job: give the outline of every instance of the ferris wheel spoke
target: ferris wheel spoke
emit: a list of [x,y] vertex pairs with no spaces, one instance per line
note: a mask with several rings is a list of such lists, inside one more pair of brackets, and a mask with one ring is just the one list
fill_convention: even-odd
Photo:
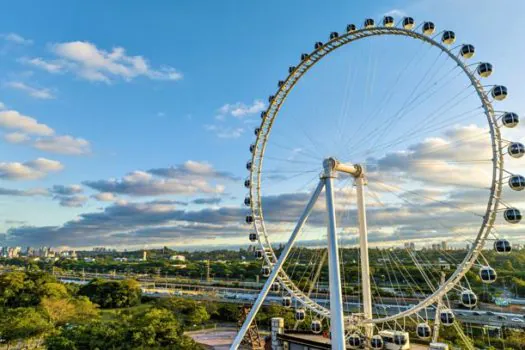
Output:
[[[440,90],[437,88],[431,92],[426,98],[416,105],[412,106],[412,108],[407,110],[409,111],[405,113],[404,112],[407,107],[403,107],[396,112],[389,120],[387,127],[377,128],[370,134],[360,139],[356,144],[359,144],[361,148],[368,145],[372,142],[373,136],[376,136],[373,144],[377,144],[380,139],[385,139],[387,135],[383,135],[393,128],[397,122],[409,116],[412,112],[416,111],[416,108],[420,106],[438,92]],[[433,115],[437,112],[435,111],[427,115],[422,119],[426,121],[432,120]],[[418,128],[419,124],[417,124],[413,130],[417,128],[418,132],[421,133],[421,130]],[[429,125],[425,125],[426,128],[429,128],[433,122],[430,122]],[[418,94],[412,101],[416,101],[419,96]],[[382,135],[377,135],[380,131],[382,130]],[[368,149],[373,149],[376,147],[368,147]],[[436,120],[440,119],[435,118]]]
[[[377,137],[375,139],[374,143],[368,148],[372,150],[375,148],[375,146],[380,139],[386,138],[389,132],[393,130],[395,126],[399,123],[399,121],[407,117],[411,113],[406,113],[401,116],[397,115],[390,119],[390,123],[384,128],[382,133]],[[448,100],[428,115],[423,116],[424,120],[432,120],[436,115],[438,113],[451,102],[459,97],[464,91],[468,91],[468,86],[459,94],[455,95],[452,99]],[[440,114],[443,115],[461,103],[473,94],[473,91],[469,94],[450,106]],[[427,100],[423,100],[421,103],[425,102]]]
[[[407,108],[417,101],[421,96],[429,91],[424,91],[414,97],[413,96],[418,89],[422,82],[427,78],[429,73],[440,57],[442,57],[440,53],[419,82],[413,89],[412,93],[410,93],[401,107],[397,112],[396,111],[390,119],[389,117],[390,123],[400,116],[403,110]],[[369,133],[364,133],[365,136],[353,144],[361,144],[363,140],[367,140],[371,139],[371,136],[378,131],[377,127],[376,129]],[[382,114],[384,115],[383,119],[379,119],[381,122],[388,114],[384,113]],[[351,141],[355,139],[353,137],[349,139]],[[359,130],[355,132],[357,134]]]
[[[364,139],[370,135],[370,133],[363,132],[366,130],[362,130],[363,126],[370,125],[366,122],[372,118],[376,118],[378,114],[373,114],[366,117],[368,118],[363,118],[362,122],[345,144],[343,148],[347,148],[349,143],[353,141],[357,135],[362,134],[367,136]],[[436,58],[435,62],[434,63],[438,60],[441,55],[441,52]],[[356,142],[353,144],[360,144],[360,142]],[[394,91],[393,89],[390,91]]]
[[[479,107],[469,111],[460,113],[439,123],[431,123],[421,128],[415,128],[401,136],[395,139],[378,144],[372,149],[359,152],[355,152],[350,155],[353,157],[366,155],[371,156],[384,149],[390,148],[400,144],[404,144],[409,141],[419,138],[427,133],[434,132],[446,129],[453,125],[453,122],[457,120],[463,120],[467,115],[480,109]],[[450,143],[450,145],[433,146],[433,148],[437,147],[441,147],[445,148],[450,147],[455,143],[462,141],[458,140]],[[484,135],[488,135],[488,131],[482,134]]]

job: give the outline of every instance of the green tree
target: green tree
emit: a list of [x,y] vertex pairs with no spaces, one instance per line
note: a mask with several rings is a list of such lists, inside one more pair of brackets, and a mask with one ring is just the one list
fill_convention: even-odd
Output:
[[17,340],[30,338],[40,336],[52,329],[52,325],[47,320],[43,314],[34,308],[29,307],[27,308],[23,308],[7,309],[0,319],[0,338],[4,339],[8,344]]
[[81,287],[78,294],[86,296],[93,302],[104,308],[118,308],[134,306],[139,304],[142,294],[140,284],[134,280],[110,281],[95,279],[89,283]]
[[98,318],[98,311],[95,304],[94,304],[86,297],[81,297],[77,299],[68,299],[46,298],[42,299],[40,306],[52,324],[60,326],[70,323],[81,323]]

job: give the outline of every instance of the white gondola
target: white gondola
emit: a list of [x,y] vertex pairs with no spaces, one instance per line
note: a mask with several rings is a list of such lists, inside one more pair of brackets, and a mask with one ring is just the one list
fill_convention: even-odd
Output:
[[348,343],[350,348],[353,349],[357,349],[361,347],[363,343],[363,341],[360,335],[358,334],[351,334],[348,338]]
[[298,321],[304,321],[305,317],[305,310],[303,309],[297,309],[295,312],[295,319]]
[[321,321],[317,320],[313,320],[311,323],[311,331],[316,334],[317,334],[321,333],[322,329],[322,325]]
[[395,23],[394,20],[395,19],[391,16],[385,16],[383,19],[383,26],[386,27],[393,27]]
[[441,41],[445,44],[448,45],[450,45],[454,43],[456,39],[455,34],[453,31],[444,31],[442,37]]
[[491,95],[495,100],[500,101],[504,100],[507,97],[508,93],[507,89],[505,86],[499,85],[497,85],[493,87],[491,91]]
[[415,25],[415,22],[413,18],[411,17],[405,17],[403,20],[403,28],[409,30],[413,29]]
[[246,197],[245,196],[244,203],[246,206],[250,206],[251,205],[251,201],[250,197]]
[[346,29],[348,33],[352,32],[356,30],[356,25],[354,24],[348,24]]
[[384,345],[384,343],[382,337],[379,335],[375,335],[371,337],[370,342],[370,348],[373,349],[383,349]]
[[252,243],[253,242],[257,241],[258,237],[257,233],[255,233],[253,232],[249,234],[249,239]]
[[405,334],[405,332],[396,332],[394,335],[394,344],[402,347],[403,346],[407,344],[408,340],[408,334]]
[[290,306],[291,308],[292,301],[290,297],[283,297],[281,302],[283,307],[289,308]]
[[416,329],[416,333],[419,338],[425,340],[430,339],[431,335],[431,328],[429,324],[425,323],[421,323],[417,325]]
[[484,63],[480,63],[477,68],[477,72],[481,77],[485,78],[489,77],[492,73],[493,72],[493,68],[492,64],[485,62]]
[[407,350],[411,348],[410,345],[409,332],[399,331],[384,330],[379,332],[379,335],[383,338],[384,348],[385,349]]
[[521,175],[512,175],[509,179],[508,183],[510,188],[515,191],[522,191],[524,188],[525,190],[525,177]]
[[248,224],[252,224],[254,221],[254,219],[252,215],[247,215],[245,219],[245,222]]
[[435,26],[433,22],[424,22],[422,29],[423,34],[427,35],[431,35],[433,34],[435,30]]
[[452,311],[448,309],[447,309],[440,311],[440,319],[441,323],[445,326],[449,326],[453,325],[455,318],[455,317]]
[[254,253],[255,258],[258,259],[262,259],[264,254],[265,253],[261,250],[256,250]]
[[505,112],[501,119],[502,123],[505,127],[512,128],[516,127],[519,123],[519,115],[513,112]]
[[512,249],[511,245],[509,241],[505,239],[499,239],[494,242],[494,250],[499,253],[510,253]]
[[323,47],[323,43],[321,42],[316,42],[314,46],[315,49],[317,50]]
[[496,272],[492,267],[488,266],[484,266],[480,269],[479,274],[481,279],[483,283],[487,283],[488,284],[492,283],[496,280],[497,276]]
[[369,18],[365,20],[364,24],[364,28],[371,28],[375,26],[375,22],[374,19]]
[[279,282],[276,282],[272,283],[271,287],[271,291],[276,293],[280,291],[280,286]]
[[514,158],[521,158],[525,153],[525,146],[521,143],[517,142],[514,142],[510,143],[507,149],[509,155]]
[[509,208],[504,211],[504,218],[507,222],[512,224],[516,224],[520,222],[522,218],[521,212],[516,208]]
[[268,266],[263,266],[261,270],[261,273],[263,277],[269,277],[271,272],[271,268]]
[[335,39],[339,37],[339,34],[336,32],[331,32],[330,36],[330,40],[331,40]]
[[460,299],[462,305],[468,308],[472,308],[476,306],[477,304],[478,299],[474,292],[470,290],[465,290],[461,292]]
[[468,59],[473,57],[475,53],[475,48],[473,45],[469,44],[466,44],[462,46],[460,50],[460,53],[463,58]]

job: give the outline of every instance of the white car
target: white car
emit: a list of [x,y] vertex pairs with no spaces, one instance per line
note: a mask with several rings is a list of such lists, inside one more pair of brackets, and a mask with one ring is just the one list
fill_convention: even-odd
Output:
[[520,318],[512,318],[511,321],[516,322],[525,323],[525,320],[524,320]]

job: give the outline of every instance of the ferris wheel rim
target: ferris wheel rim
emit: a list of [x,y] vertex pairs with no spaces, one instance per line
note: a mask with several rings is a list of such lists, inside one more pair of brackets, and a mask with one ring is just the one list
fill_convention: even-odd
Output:
[[[250,207],[253,218],[253,226],[256,232],[259,245],[263,252],[263,258],[268,266],[273,266],[278,259],[271,245],[265,225],[262,206],[261,181],[264,155],[271,129],[280,109],[290,92],[311,67],[335,50],[358,40],[384,35],[391,36],[402,36],[425,42],[439,49],[460,66],[464,74],[468,77],[480,100],[489,125],[492,153],[492,161],[493,169],[489,199],[483,220],[474,242],[471,246],[465,257],[448,280],[418,304],[406,310],[390,316],[363,320],[362,323],[382,323],[409,316],[436,302],[453,288],[470,269],[477,259],[493,227],[499,206],[503,175],[503,162],[502,141],[494,110],[487,93],[474,73],[448,47],[426,35],[410,29],[394,27],[374,27],[360,29],[342,34],[334,38],[315,50],[299,63],[279,88],[264,114],[252,154],[249,180]],[[277,278],[286,291],[296,300],[305,307],[321,316],[330,317],[330,310],[318,304],[303,293],[281,268]],[[344,316],[347,321],[355,320],[355,316]]]

